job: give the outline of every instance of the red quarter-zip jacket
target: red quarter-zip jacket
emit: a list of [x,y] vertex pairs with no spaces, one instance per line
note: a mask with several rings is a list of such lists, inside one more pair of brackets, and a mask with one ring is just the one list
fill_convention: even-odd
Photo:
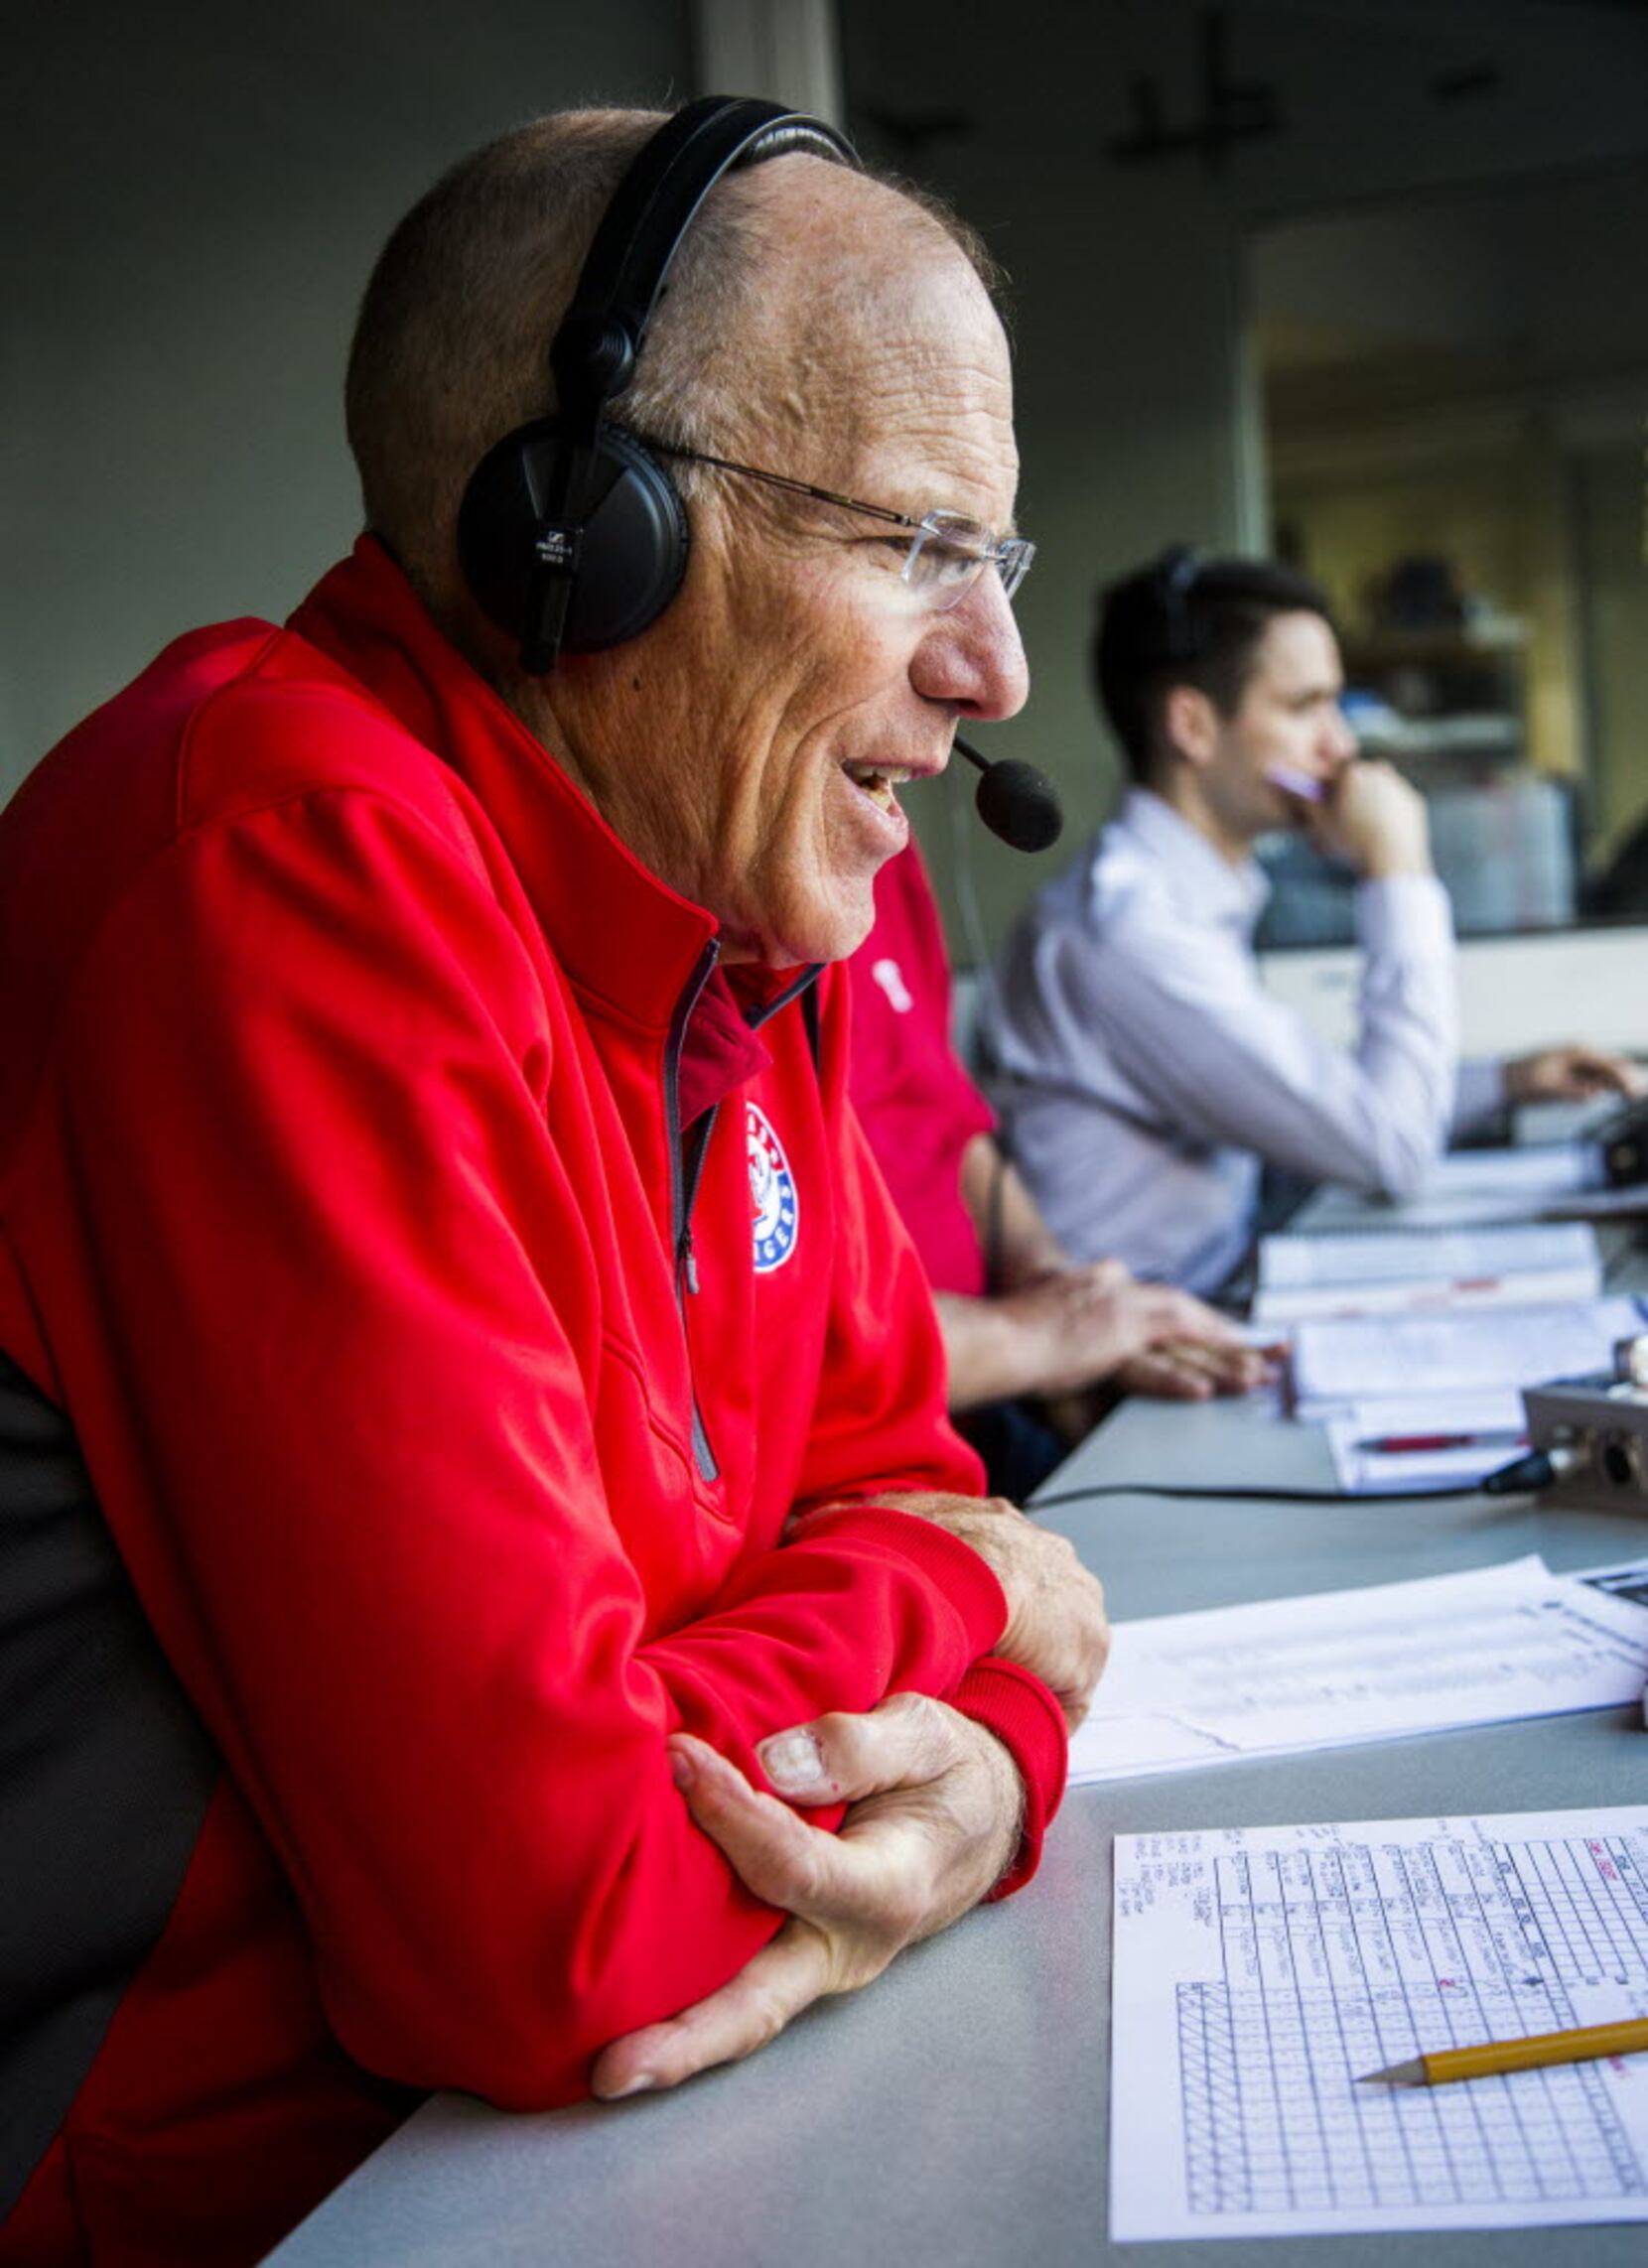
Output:
[[[253,2259],[382,2135],[418,2089],[454,2085],[520,2108],[577,2098],[599,2047],[724,1982],[779,1926],[691,1822],[667,1770],[665,1735],[688,1727],[755,1774],[754,1742],[825,1709],[865,1710],[898,1688],[952,1697],[1013,1746],[1030,1799],[1023,1878],[1063,1780],[1063,1721],[1044,1687],[989,1656],[1005,1606],[985,1563],[942,1530],[874,1502],[891,1489],[977,1489],[978,1466],[944,1420],[941,1350],[919,1268],[845,1101],[844,987],[826,970],[811,1016],[792,972],[714,988],[749,1026],[713,1048],[693,1023],[716,924],[641,867],[431,622],[384,552],[366,539],[283,628],[240,621],[184,638],[50,756],[0,819],[0,1349],[36,1490],[0,1664],[27,1664],[0,1747],[0,1803],[33,1823],[3,1856],[39,1939],[8,1980],[30,2161],[0,2261],[199,2267]],[[681,1057],[714,1105],[680,1128]],[[796,1505],[862,1499],[782,1541]]]

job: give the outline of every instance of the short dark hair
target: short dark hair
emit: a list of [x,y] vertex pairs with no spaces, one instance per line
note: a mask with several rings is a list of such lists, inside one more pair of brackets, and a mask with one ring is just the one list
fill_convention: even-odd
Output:
[[1204,692],[1223,716],[1234,715],[1253,667],[1256,648],[1271,620],[1279,614],[1308,611],[1333,624],[1330,603],[1321,588],[1297,570],[1277,562],[1238,558],[1205,558],[1180,545],[1101,591],[1092,649],[1094,683],[1099,703],[1123,749],[1131,775],[1140,780],[1148,774],[1161,705],[1171,686],[1189,683]]

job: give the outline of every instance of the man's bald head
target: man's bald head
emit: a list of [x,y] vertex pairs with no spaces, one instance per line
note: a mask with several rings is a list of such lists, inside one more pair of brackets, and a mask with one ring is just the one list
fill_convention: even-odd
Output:
[[[455,167],[410,212],[392,235],[366,288],[351,353],[346,394],[349,441],[360,471],[366,515],[437,614],[449,618],[455,590],[457,510],[473,467],[503,433],[556,407],[547,351],[604,210],[636,153],[665,120],[661,112],[590,111],[550,115],[503,137]],[[963,255],[989,290],[998,276],[980,241],[933,200],[811,154],[792,153],[738,170],[716,186],[689,230],[631,384],[616,411],[623,422],[679,445],[724,455],[768,444],[778,451],[835,391],[828,382],[865,295],[894,291],[913,265]]]

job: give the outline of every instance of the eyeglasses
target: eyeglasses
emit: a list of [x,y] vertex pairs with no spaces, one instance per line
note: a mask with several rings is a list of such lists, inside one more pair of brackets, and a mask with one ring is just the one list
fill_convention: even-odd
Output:
[[909,532],[900,577],[925,606],[942,612],[958,604],[989,565],[997,569],[1008,600],[1014,598],[1034,558],[1035,544],[1021,537],[999,537],[995,531],[965,515],[940,508],[918,518],[751,466],[637,434],[633,438],[654,453],[748,478],[787,492],[861,514]]

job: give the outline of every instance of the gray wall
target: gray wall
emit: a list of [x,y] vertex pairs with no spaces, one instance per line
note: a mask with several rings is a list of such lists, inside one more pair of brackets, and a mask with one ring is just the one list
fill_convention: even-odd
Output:
[[342,424],[342,367],[361,285],[388,227],[446,164],[519,118],[581,98],[659,102],[692,91],[686,0],[604,0],[599,9],[537,0],[471,0],[459,11],[424,11],[386,0],[252,7],[235,0],[167,0],[159,7],[70,0],[9,33],[6,68],[16,108],[3,133],[9,226],[0,392],[0,490],[6,534],[0,664],[0,794],[81,714],[120,685],[182,627],[238,613],[282,615],[356,533],[359,509]]
[[1630,285],[1648,245],[1648,155],[1577,172],[1514,180],[1282,222],[1259,236],[1249,263],[1251,311],[1262,318],[1279,311],[1291,322],[1405,348],[1425,344],[1519,361],[1518,376],[1553,381],[1571,372],[1588,380],[1614,370],[1639,374],[1648,363],[1648,292]]

